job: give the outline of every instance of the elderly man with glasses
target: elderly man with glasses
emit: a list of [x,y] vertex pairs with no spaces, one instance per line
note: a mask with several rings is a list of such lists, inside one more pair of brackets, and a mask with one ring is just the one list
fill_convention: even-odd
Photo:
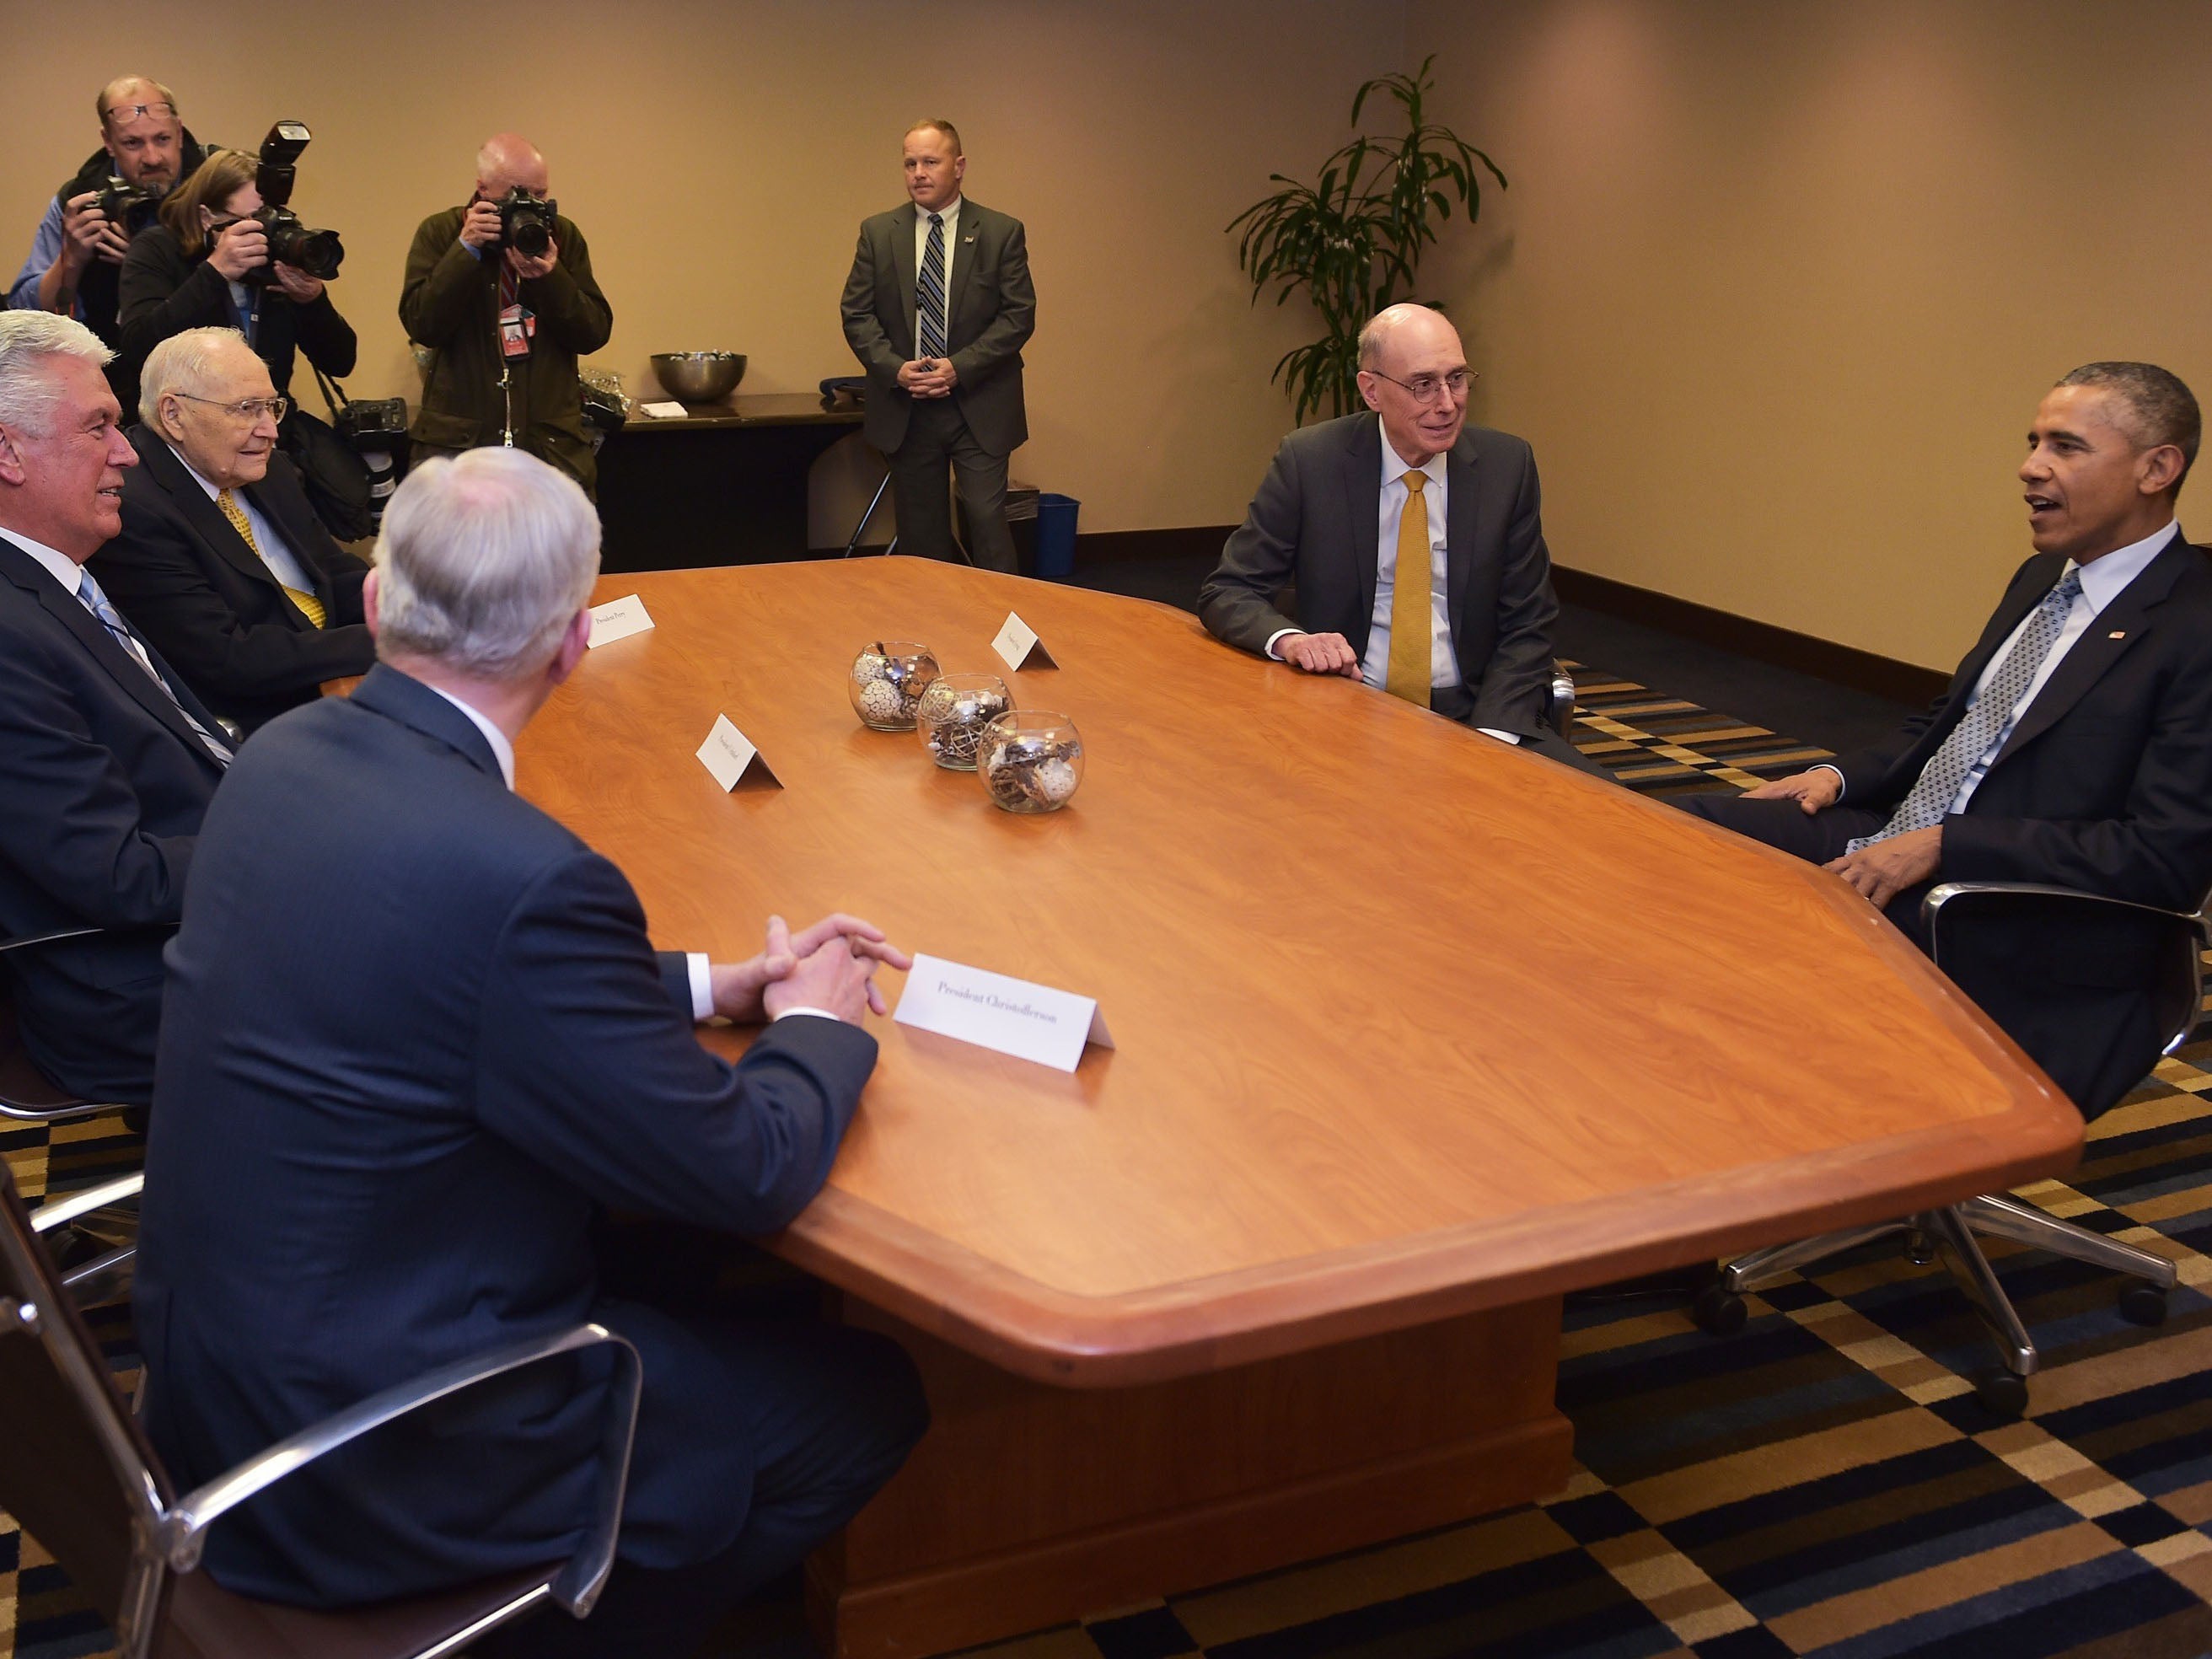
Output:
[[[112,349],[118,346],[119,270],[132,234],[152,222],[160,199],[191,174],[205,157],[206,150],[182,125],[174,93],[143,76],[130,75],[109,82],[94,100],[101,144],[57,191],[37,228],[32,249],[8,294],[9,308],[45,310],[78,317]],[[112,177],[137,195],[117,203],[112,218],[100,203]],[[129,376],[110,374],[128,408]]]
[[124,482],[121,534],[94,558],[93,570],[108,592],[215,711],[246,732],[318,694],[321,681],[367,672],[375,652],[363,618],[362,587],[368,567],[334,542],[314,514],[295,469],[276,449],[277,425],[287,408],[263,362],[235,329],[208,327],[185,331],[156,345],[143,368],[139,425],[129,433],[142,463]]
[[[1545,719],[1553,664],[1550,632],[1558,611],[1541,527],[1536,471],[1529,445],[1517,437],[1465,423],[1470,375],[1457,332],[1438,312],[1410,304],[1390,307],[1370,321],[1360,336],[1358,384],[1369,410],[1292,432],[1283,442],[1246,515],[1200,592],[1200,618],[1218,639],[1310,673],[1352,678],[1507,742],[1601,775]],[[1297,618],[1281,614],[1276,596],[1295,584]]]

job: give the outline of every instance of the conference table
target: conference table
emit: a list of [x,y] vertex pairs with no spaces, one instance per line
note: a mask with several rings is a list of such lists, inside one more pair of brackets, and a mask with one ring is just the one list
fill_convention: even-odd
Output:
[[[1308,678],[1212,641],[1187,614],[1149,603],[899,556],[604,578],[594,600],[637,593],[656,626],[592,650],[519,745],[519,787],[625,868],[659,946],[750,957],[772,912],[799,924],[841,908],[873,919],[902,947],[1097,999],[1116,1046],[1088,1048],[1072,1073],[879,1018],[880,1060],[824,1192],[769,1249],[831,1285],[839,1318],[896,1334],[921,1367],[935,1420],[906,1468],[808,1571],[817,1636],[840,1656],[930,1655],[1464,1518],[1556,1491],[1570,1471],[1571,1429],[1553,1401],[1562,1291],[1929,1206],[2061,1171],[2078,1157],[2083,1126],[2068,1102],[1872,908],[1833,877],[1345,679]],[[935,769],[914,736],[863,729],[847,700],[848,664],[872,640],[925,641],[945,670],[1003,670],[989,644],[1011,611],[1036,629],[1059,666],[1004,673],[1018,706],[1064,712],[1081,728],[1088,770],[1065,811],[1022,817],[994,808],[974,775]],[[725,792],[693,755],[726,714],[774,771]],[[709,1027],[702,1040],[734,1055],[748,1034]]]

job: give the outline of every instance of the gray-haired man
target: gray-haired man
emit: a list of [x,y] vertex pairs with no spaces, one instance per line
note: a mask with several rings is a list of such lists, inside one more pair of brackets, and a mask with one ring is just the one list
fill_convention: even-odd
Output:
[[[868,923],[836,915],[794,934],[772,917],[760,956],[725,966],[652,951],[637,900],[617,869],[512,791],[513,743],[586,648],[599,526],[577,484],[523,452],[486,448],[419,465],[390,502],[367,599],[381,659],[354,694],[280,715],[246,746],[207,826],[172,965],[136,1292],[151,1382],[149,1430],[179,1481],[190,1486],[332,1408],[469,1354],[599,1321],[642,1355],[645,1392],[613,1579],[588,1623],[540,1619],[514,1638],[528,1655],[680,1655],[748,1589],[791,1567],[888,1480],[924,1425],[912,1367],[881,1338],[805,1319],[748,1323],[605,1296],[587,1231],[596,1205],[740,1234],[781,1228],[823,1182],[874,1060],[875,965],[908,963]],[[248,1595],[323,1606],[364,1602],[510,1571],[568,1554],[589,1518],[606,1372],[586,1366],[482,1394],[462,1419],[386,1430],[362,1459],[338,1454],[227,1522],[207,1555],[218,1580]],[[707,1052],[690,1028],[709,1015],[770,1024],[734,1066]]]
[[4,956],[26,1048],[52,1080],[82,1097],[141,1106],[150,1099],[164,939],[179,917],[196,834],[231,756],[214,715],[124,618],[84,564],[117,532],[123,477],[137,459],[119,427],[120,410],[101,370],[112,355],[82,323],[45,311],[0,313],[0,940],[80,933]]

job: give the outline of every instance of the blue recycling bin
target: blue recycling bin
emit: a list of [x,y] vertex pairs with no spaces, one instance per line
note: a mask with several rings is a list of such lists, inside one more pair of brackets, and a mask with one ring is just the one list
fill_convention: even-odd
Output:
[[1079,501],[1062,495],[1046,492],[1038,496],[1034,569],[1038,579],[1065,580],[1073,574]]

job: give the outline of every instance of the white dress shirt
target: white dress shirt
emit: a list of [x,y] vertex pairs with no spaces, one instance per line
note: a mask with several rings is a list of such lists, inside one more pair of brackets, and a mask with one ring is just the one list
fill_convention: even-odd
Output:
[[[2140,541],[2078,565],[2069,559],[2060,574],[2079,570],[2081,584],[2060,632],[2000,730],[1975,760],[1946,810],[1946,816],[1963,812],[1996,757],[2001,753],[2024,712],[2031,707],[2065,656],[2087,632],[2100,613],[2144,571],[2155,556],[2179,532],[2179,525],[2171,522]],[[1990,654],[1962,713],[1970,713],[2036,614],[2032,605],[2020,622]],[[1840,782],[1842,775],[1833,766],[1814,769],[1836,771]]]
[[[945,271],[945,315],[939,320],[950,352],[950,310],[957,224],[963,198],[956,197],[951,204],[938,211],[943,221]],[[915,263],[917,307],[914,337],[917,354],[921,352],[920,293],[920,275],[926,258],[931,210],[915,205]]]
[[[503,731],[472,705],[441,688],[433,685],[427,687],[465,714],[484,738],[494,754],[506,787],[511,792],[514,787],[514,753],[512,743]],[[702,1022],[712,1017],[714,1012],[707,954],[690,951],[685,957],[694,1022]],[[774,1017],[778,1019],[800,1015],[834,1018],[838,1017],[826,1010],[812,1007],[793,1007]]]
[[[233,489],[233,498],[248,521],[258,554],[282,586],[313,595],[317,592],[316,584],[287,541],[268,518],[254,505],[242,485]],[[198,473],[190,461],[172,448],[190,475],[206,493],[211,502],[221,494],[221,488]]]
[[[1359,665],[1363,681],[1371,687],[1384,687],[1389,656],[1399,532],[1410,492],[1403,479],[1418,469],[1425,477],[1424,494],[1430,550],[1429,568],[1431,689],[1460,687],[1462,678],[1451,635],[1449,611],[1448,514],[1449,497],[1448,453],[1440,452],[1416,470],[1399,456],[1385,434],[1382,437],[1382,484],[1378,498],[1377,545],[1378,556],[1376,594],[1366,649]],[[1285,635],[1304,630],[1283,629],[1268,638],[1264,653],[1280,661],[1278,644]],[[1480,728],[1488,735],[1515,744],[1522,740],[1517,734],[1491,728]]]

